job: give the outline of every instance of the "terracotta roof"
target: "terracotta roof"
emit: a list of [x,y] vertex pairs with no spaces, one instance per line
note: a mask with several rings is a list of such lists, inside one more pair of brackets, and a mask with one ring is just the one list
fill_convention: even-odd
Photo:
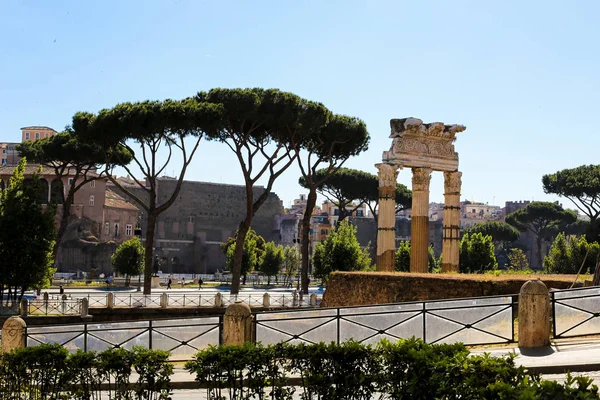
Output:
[[49,130],[56,132],[55,130],[49,127],[45,126],[27,126],[29,127],[24,127],[20,129],[23,130],[40,130],[44,129]]
[[108,188],[106,190],[105,207],[123,209],[136,210],[137,212],[138,208],[135,205],[129,202],[124,198]]

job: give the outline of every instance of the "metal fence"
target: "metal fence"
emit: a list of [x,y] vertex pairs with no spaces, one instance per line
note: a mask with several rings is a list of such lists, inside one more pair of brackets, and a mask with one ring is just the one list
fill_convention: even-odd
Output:
[[556,291],[551,291],[553,334],[555,338],[581,336],[585,335],[600,334],[600,287],[594,287],[590,288],[580,288]]
[[69,299],[65,300],[51,299],[47,301],[40,299],[36,299],[28,302],[28,306],[27,315],[34,316],[48,316],[77,315],[81,315],[81,311],[82,303],[81,299]]
[[171,361],[183,361],[191,359],[196,352],[211,345],[216,345],[220,344],[222,317],[204,317],[195,318],[149,321],[86,323],[71,325],[34,326],[26,328],[26,340],[27,346],[33,346],[43,343],[58,343],[73,353],[79,349],[90,351],[102,351],[110,348],[121,347],[130,349],[134,346],[142,346],[147,348],[171,351]]
[[515,316],[513,296],[488,297],[366,306],[258,313],[255,319],[256,341],[265,344],[277,343],[281,341],[295,343],[341,342],[351,339],[364,343],[375,343],[384,338],[394,341],[403,338],[418,337],[429,343],[443,343],[462,342],[469,345],[505,343],[514,342],[514,322]]

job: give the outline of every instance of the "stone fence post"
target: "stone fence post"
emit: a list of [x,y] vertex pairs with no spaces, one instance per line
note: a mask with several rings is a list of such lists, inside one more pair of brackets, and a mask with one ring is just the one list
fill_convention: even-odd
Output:
[[23,317],[27,317],[28,313],[28,309],[29,305],[28,299],[24,298],[22,298],[20,304],[20,316]]
[[160,300],[160,307],[165,308],[169,307],[168,306],[168,297],[167,293],[163,292],[161,295]]
[[263,296],[263,307],[268,308],[270,307],[270,297],[269,293],[265,293]]
[[84,320],[88,320],[92,318],[91,314],[90,316],[89,313],[89,299],[87,298],[82,298],[81,301],[81,318]]
[[107,308],[110,309],[114,308],[114,293],[110,292],[107,295]]
[[215,304],[213,305],[216,307],[222,307],[223,305],[222,299],[222,295],[221,293],[217,293],[215,296],[214,301]]
[[223,320],[223,345],[241,345],[252,340],[252,315],[250,306],[238,299],[234,304],[229,305],[226,310]]
[[317,297],[314,293],[310,295],[310,306],[315,307],[316,307],[317,303]]
[[18,348],[22,348],[26,347],[26,338],[25,334],[26,324],[24,320],[19,317],[14,316],[7,319],[4,323],[2,329],[2,352],[9,352],[14,349]]
[[527,281],[521,288],[519,294],[518,315],[518,340],[520,348],[534,348],[548,346],[550,343],[550,307],[549,292],[546,286],[540,279]]

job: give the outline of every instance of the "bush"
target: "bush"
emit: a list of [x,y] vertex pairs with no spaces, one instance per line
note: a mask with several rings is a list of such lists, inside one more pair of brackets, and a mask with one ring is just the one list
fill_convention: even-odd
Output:
[[491,236],[485,236],[480,233],[475,233],[473,234],[465,234],[461,240],[460,244],[459,263],[459,269],[461,273],[481,273],[492,270],[495,270],[499,267],[495,256],[494,245]]
[[[410,241],[401,241],[399,246],[395,254],[395,271],[408,272],[410,271],[410,256],[411,246]],[[430,245],[428,249],[428,271],[431,272],[437,273],[441,272],[441,261],[440,261],[436,260],[434,251],[433,246]],[[439,259],[441,260],[441,254]]]
[[559,233],[553,242],[549,253],[544,259],[543,264],[545,272],[559,274],[577,274],[583,264],[582,274],[594,273],[596,265],[600,256],[600,245],[596,242],[592,243],[588,243],[585,236],[568,236],[563,233]]

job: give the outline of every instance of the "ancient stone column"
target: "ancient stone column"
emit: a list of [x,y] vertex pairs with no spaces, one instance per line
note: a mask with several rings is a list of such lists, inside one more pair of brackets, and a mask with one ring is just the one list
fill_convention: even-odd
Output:
[[429,188],[432,168],[412,168],[412,206],[411,229],[411,247],[410,272],[417,273],[428,273],[428,268],[429,227]]
[[461,172],[456,171],[454,172],[444,172],[444,186],[445,190],[444,195],[445,201],[443,218],[442,251],[442,272],[459,272],[459,266],[460,227],[460,208]]
[[396,181],[398,173],[398,169],[396,166],[382,163],[374,165],[378,168],[379,184],[378,221],[377,244],[377,252],[376,267],[377,271],[394,271],[395,237],[395,201]]

